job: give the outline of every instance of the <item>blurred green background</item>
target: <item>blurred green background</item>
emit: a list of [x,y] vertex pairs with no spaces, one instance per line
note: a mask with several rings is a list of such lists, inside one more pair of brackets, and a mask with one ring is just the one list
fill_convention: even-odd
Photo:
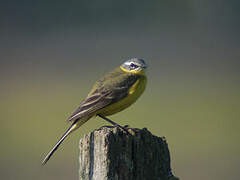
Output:
[[49,1],[11,0],[1,3],[0,10],[0,107],[1,111],[0,150],[0,169],[1,179],[13,180],[17,179],[52,180],[78,179],[78,142],[83,135],[107,123],[98,118],[92,119],[68,138],[46,166],[42,167],[41,162],[46,154],[69,125],[65,121],[86,95],[95,81],[102,75],[119,65],[125,60],[132,57],[137,57],[145,59],[149,65],[148,72],[149,81],[146,91],[134,106],[112,117],[113,120],[123,125],[127,124],[133,127],[147,127],[153,134],[166,137],[168,141],[172,160],[172,168],[175,175],[185,180],[235,180],[239,178],[240,154],[239,132],[240,126],[240,48],[239,44],[240,20],[240,1],[174,0],[130,1],[126,0],[118,1],[105,0],[99,1],[74,0],[66,1]]

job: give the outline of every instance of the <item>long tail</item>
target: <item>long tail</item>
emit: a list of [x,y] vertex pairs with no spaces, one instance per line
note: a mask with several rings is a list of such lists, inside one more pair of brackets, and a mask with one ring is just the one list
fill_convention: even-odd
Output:
[[58,141],[54,147],[52,149],[47,155],[42,162],[42,165],[45,165],[49,159],[50,159],[53,154],[58,148],[62,142],[63,142],[65,138],[75,130],[77,129],[91,118],[93,115],[89,116],[86,116],[80,119],[76,119],[74,122],[67,130],[63,135]]
[[47,155],[42,162],[42,165],[45,165],[49,159],[50,159],[53,154],[58,148],[60,145],[68,135],[76,129],[78,128],[77,125],[77,123],[73,123],[67,130],[63,135],[58,141],[56,144]]

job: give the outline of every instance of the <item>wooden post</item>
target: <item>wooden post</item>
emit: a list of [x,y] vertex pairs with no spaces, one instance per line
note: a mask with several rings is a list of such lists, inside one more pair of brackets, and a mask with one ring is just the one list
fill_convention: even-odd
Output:
[[120,129],[115,127],[103,127],[84,136],[80,141],[79,166],[79,179],[82,180],[179,180],[175,177],[172,174],[170,166],[170,157],[167,143],[165,139],[161,137],[154,136],[145,128],[141,130],[139,129],[129,129],[130,135]]

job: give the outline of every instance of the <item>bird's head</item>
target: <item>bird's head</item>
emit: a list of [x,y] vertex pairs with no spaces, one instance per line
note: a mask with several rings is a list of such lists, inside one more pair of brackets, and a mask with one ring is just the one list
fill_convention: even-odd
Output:
[[147,65],[143,59],[133,58],[131,59],[130,59],[124,62],[120,67],[123,71],[132,73],[137,74],[142,74],[144,73],[146,68],[147,68]]

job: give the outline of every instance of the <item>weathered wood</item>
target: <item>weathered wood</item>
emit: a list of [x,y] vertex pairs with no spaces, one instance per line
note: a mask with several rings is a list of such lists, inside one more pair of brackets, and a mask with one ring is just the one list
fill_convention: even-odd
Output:
[[130,135],[118,128],[108,127],[103,127],[89,134],[84,136],[80,141],[79,168],[79,174],[80,180],[179,180],[172,175],[170,165],[170,157],[168,147],[165,138],[154,136],[145,128],[141,130],[139,129],[129,129]]

